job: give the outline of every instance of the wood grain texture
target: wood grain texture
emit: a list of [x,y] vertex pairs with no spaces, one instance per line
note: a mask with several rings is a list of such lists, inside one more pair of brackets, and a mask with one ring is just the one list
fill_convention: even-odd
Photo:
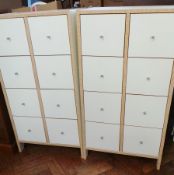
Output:
[[26,145],[24,151],[20,154],[18,153],[4,156],[0,154],[0,175],[62,175],[170,175],[174,174],[174,167],[173,169],[174,159],[173,155],[174,153],[174,144],[168,144],[165,148],[164,158],[162,163],[161,170],[157,172],[155,164],[157,162],[154,160],[127,156],[123,156],[112,154],[96,152],[89,151],[88,159],[85,161],[80,158],[80,153],[78,149],[58,147],[39,146],[33,145]]

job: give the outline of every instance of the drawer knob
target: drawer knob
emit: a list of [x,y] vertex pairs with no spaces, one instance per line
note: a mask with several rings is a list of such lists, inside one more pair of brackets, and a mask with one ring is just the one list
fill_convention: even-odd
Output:
[[104,137],[102,136],[99,138],[102,140],[104,140]]
[[100,39],[104,40],[104,36],[102,35],[98,36],[100,37]]
[[152,79],[149,77],[147,77],[146,80],[149,81]]
[[51,74],[54,76],[56,76],[56,73],[54,72]]
[[15,72],[14,75],[18,76],[20,74],[17,72]]
[[21,103],[22,106],[26,106],[26,104],[25,103]]
[[26,130],[30,133],[33,131],[30,129]]
[[144,110],[143,115],[147,115],[147,111],[146,113]]
[[64,135],[64,132],[61,132],[61,135]]
[[8,41],[11,41],[12,40],[11,37],[6,37],[7,42]]
[[46,38],[50,40],[53,38],[49,35],[47,35]]
[[104,111],[104,108],[100,108],[100,111]]
[[152,40],[155,40],[155,36],[154,35],[150,37]]
[[59,108],[60,106],[60,104],[55,105]]
[[142,145],[143,145],[143,141],[140,141],[139,144]]
[[104,78],[104,75],[100,75],[100,78]]

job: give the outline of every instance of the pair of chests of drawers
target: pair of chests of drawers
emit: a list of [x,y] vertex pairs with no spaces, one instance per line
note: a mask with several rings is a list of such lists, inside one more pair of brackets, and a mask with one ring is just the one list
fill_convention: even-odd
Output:
[[82,56],[83,78],[84,100],[86,131],[86,148],[109,151],[119,151],[120,129],[120,119],[123,77],[127,79],[126,84],[125,114],[124,119],[123,151],[127,153],[139,154],[153,156],[157,156],[159,150],[166,106],[173,62],[174,48],[170,43],[174,38],[174,27],[171,23],[174,19],[174,14],[132,14],[130,21],[129,43],[128,54],[127,75],[123,75],[125,36],[125,21],[126,15],[122,14],[91,14],[89,15],[80,15],[81,31],[81,39],[82,47],[81,52]]
[[[29,29],[27,29],[31,38],[33,54],[34,54],[34,60],[31,59],[31,50],[29,50],[29,44],[27,40],[27,35],[24,20],[23,18],[9,19],[0,19],[0,41],[1,39],[0,48],[0,63],[2,76],[15,123],[18,136],[20,141],[29,142],[46,142],[44,127],[42,118],[43,118],[40,107],[40,103],[38,97],[37,88],[39,88],[43,105],[46,123],[46,127],[48,128],[48,136],[51,144],[62,144],[79,145],[76,108],[74,93],[74,86],[72,70],[71,55],[69,39],[69,35],[67,17],[65,14],[60,16],[38,17],[32,17],[28,18]],[[34,71],[33,63],[36,67],[36,71]],[[37,82],[36,77],[38,77],[39,82]]]

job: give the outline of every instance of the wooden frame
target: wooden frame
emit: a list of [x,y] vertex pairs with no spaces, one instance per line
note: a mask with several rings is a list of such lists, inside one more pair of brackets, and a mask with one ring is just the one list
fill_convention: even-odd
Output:
[[[22,140],[19,141],[12,113],[7,95],[4,83],[1,72],[0,73],[0,81],[2,85],[3,92],[7,106],[10,118],[14,132],[19,152],[23,152],[22,151],[24,147],[24,143],[38,144],[42,145],[59,146],[64,146],[69,147],[80,148],[81,152],[81,155],[83,155],[82,139],[81,128],[81,123],[80,112],[81,114],[80,107],[80,97],[78,93],[78,87],[79,89],[78,80],[78,75],[76,59],[76,48],[73,47],[76,46],[76,42],[75,42],[73,37],[75,34],[75,30],[71,28],[73,28],[74,27],[71,20],[73,20],[72,18],[69,10],[57,10],[53,11],[45,11],[37,12],[17,13],[12,13],[0,15],[0,19],[22,18],[23,18],[26,32],[27,40],[29,48],[29,52],[30,54],[33,72],[35,81],[37,94],[38,96],[41,114],[42,117],[45,134],[46,139],[46,143],[35,142]],[[49,140],[48,130],[47,128],[46,121],[43,104],[41,95],[39,82],[34,55],[33,47],[32,43],[31,38],[28,21],[28,17],[50,16],[56,16],[58,15],[66,15],[68,24],[67,25],[68,27],[69,41],[71,53],[70,53],[72,69],[72,73],[73,77],[74,87],[73,92],[74,90],[74,96],[75,100],[77,117],[78,129],[79,142],[80,146],[73,145],[57,144],[51,144]]]
[[[97,8],[85,9],[81,9],[77,11],[77,22],[78,44],[78,50],[79,72],[80,89],[81,105],[81,109],[82,125],[83,139],[84,157],[86,160],[87,156],[86,142],[85,135],[85,122],[84,101],[83,79],[82,54],[82,50],[81,45],[82,47],[81,38],[81,30],[80,15],[111,14],[126,14],[125,33],[124,50],[123,57],[124,61],[123,70],[122,94],[122,98],[121,105],[122,103],[120,118],[120,147],[119,152],[113,152],[117,154],[136,156],[157,159],[157,169],[159,170],[160,168],[162,157],[165,140],[168,121],[171,103],[172,99],[174,84],[174,64],[173,66],[170,84],[168,94],[168,99],[167,101],[165,114],[164,118],[165,118],[163,127],[162,132],[161,142],[158,157],[143,155],[128,153],[124,153],[123,150],[124,127],[125,102],[126,98],[126,92],[127,72],[128,56],[129,42],[130,24],[131,18],[131,14],[135,14],[156,13],[174,13],[174,6],[147,6],[141,7],[142,6],[138,7],[115,7]],[[111,151],[92,149],[92,148],[88,150],[90,150],[106,152],[110,152]]]

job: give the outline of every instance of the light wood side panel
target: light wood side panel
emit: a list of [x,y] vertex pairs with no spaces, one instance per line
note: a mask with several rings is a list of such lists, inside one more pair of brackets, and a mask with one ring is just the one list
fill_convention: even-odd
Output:
[[82,128],[81,123],[82,123],[80,107],[80,100],[79,87],[78,70],[78,62],[77,47],[76,25],[76,15],[73,10],[70,15],[69,13],[67,16],[68,20],[68,26],[69,38],[71,53],[71,58],[72,70],[74,86],[75,101],[76,107],[77,118],[78,126],[79,141],[80,143],[81,155],[82,159],[84,157],[83,148],[83,143]]
[[24,144],[21,144],[19,141],[17,132],[13,117],[12,111],[10,106],[7,94],[5,89],[5,85],[3,80],[1,70],[0,71],[0,81],[3,93],[5,100],[9,115],[12,126],[14,132],[15,138],[19,152],[23,152],[22,151],[24,147]]
[[159,171],[161,164],[163,152],[165,141],[167,128],[168,124],[169,116],[170,109],[173,95],[174,81],[174,62],[173,60],[173,65],[171,78],[170,83],[168,94],[168,98],[166,106],[165,114],[165,118],[162,132],[162,136],[161,141],[159,153],[157,163],[157,168]]
[[81,29],[80,18],[80,14],[77,13],[77,33],[78,49],[78,65],[79,71],[78,69],[79,77],[79,82],[80,98],[81,114],[81,132],[82,136],[83,150],[82,158],[85,159],[87,158],[86,141],[85,132],[85,118],[84,103],[84,99],[83,82],[83,69],[82,64],[83,66],[82,59],[82,52],[81,43],[82,45],[81,40]]

